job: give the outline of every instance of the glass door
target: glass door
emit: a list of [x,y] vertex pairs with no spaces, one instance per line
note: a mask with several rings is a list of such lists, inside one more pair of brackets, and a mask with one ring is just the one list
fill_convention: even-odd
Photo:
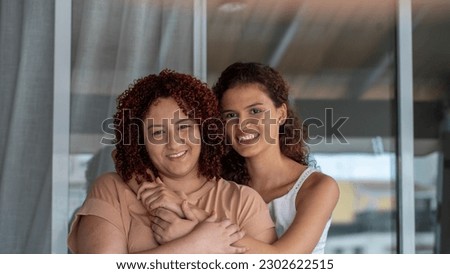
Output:
[[208,82],[211,86],[225,67],[236,61],[253,61],[265,63],[280,71],[286,78],[291,87],[291,102],[310,130],[310,151],[318,167],[338,181],[341,192],[340,200],[335,210],[326,249],[328,253],[397,253],[396,230],[397,215],[396,194],[396,78],[395,63],[396,41],[396,1],[208,1],[207,61]]

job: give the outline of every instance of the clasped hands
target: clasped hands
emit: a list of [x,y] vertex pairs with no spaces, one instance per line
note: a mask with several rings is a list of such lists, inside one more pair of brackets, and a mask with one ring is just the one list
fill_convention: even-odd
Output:
[[185,193],[173,191],[167,188],[160,178],[156,178],[155,182],[143,182],[140,186],[137,192],[137,197],[148,211],[150,216],[152,230],[156,241],[161,245],[183,237],[189,235],[193,243],[203,248],[205,253],[243,253],[248,250],[243,247],[232,246],[232,244],[238,241],[244,237],[245,232],[240,230],[239,226],[232,223],[229,219],[219,220],[217,216],[214,212],[209,213],[187,202],[187,197]]

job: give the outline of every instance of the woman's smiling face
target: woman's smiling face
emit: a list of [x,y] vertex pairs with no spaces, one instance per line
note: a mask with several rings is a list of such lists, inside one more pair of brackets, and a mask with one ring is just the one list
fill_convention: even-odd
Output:
[[187,176],[197,176],[198,170],[198,164],[201,148],[201,143],[199,126],[183,112],[173,98],[169,97],[167,98],[160,98],[152,104],[144,122],[145,128],[144,134],[146,147],[147,151],[152,162],[162,178],[167,177],[173,179],[178,178],[183,178]]
[[250,157],[255,156],[268,147],[279,146],[279,122],[286,117],[286,107],[283,103],[282,107],[276,108],[273,102],[267,94],[262,90],[260,85],[256,84],[245,84],[236,86],[227,90],[224,94],[221,101],[222,116],[226,122],[226,128],[227,140],[240,155],[244,157]]

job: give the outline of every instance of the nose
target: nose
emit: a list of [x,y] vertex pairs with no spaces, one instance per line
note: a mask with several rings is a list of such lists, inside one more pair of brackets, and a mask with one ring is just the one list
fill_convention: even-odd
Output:
[[232,134],[236,132],[238,133],[242,132],[242,130],[245,125],[244,125],[241,123],[245,120],[238,116],[228,120],[226,122],[226,128],[228,132],[228,133],[232,133]]
[[239,115],[239,116],[233,119],[228,121],[227,128],[228,132],[232,134],[236,134],[249,133],[253,132],[255,127],[258,123],[258,119],[250,117],[243,115]]
[[243,117],[240,117],[238,122],[239,128],[241,131],[245,132],[250,128],[254,128],[254,126],[258,124],[258,119],[251,117],[247,117],[241,116]]
[[177,148],[180,144],[183,144],[183,140],[182,140],[181,136],[179,136],[178,132],[174,130],[170,130],[168,136],[167,145],[166,143],[167,148],[172,150]]

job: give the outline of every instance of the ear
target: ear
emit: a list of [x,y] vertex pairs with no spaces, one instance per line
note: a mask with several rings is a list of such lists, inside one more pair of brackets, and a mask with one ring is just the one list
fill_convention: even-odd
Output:
[[278,121],[279,125],[283,125],[285,122],[287,118],[287,106],[284,102],[278,109],[277,107],[277,111]]

